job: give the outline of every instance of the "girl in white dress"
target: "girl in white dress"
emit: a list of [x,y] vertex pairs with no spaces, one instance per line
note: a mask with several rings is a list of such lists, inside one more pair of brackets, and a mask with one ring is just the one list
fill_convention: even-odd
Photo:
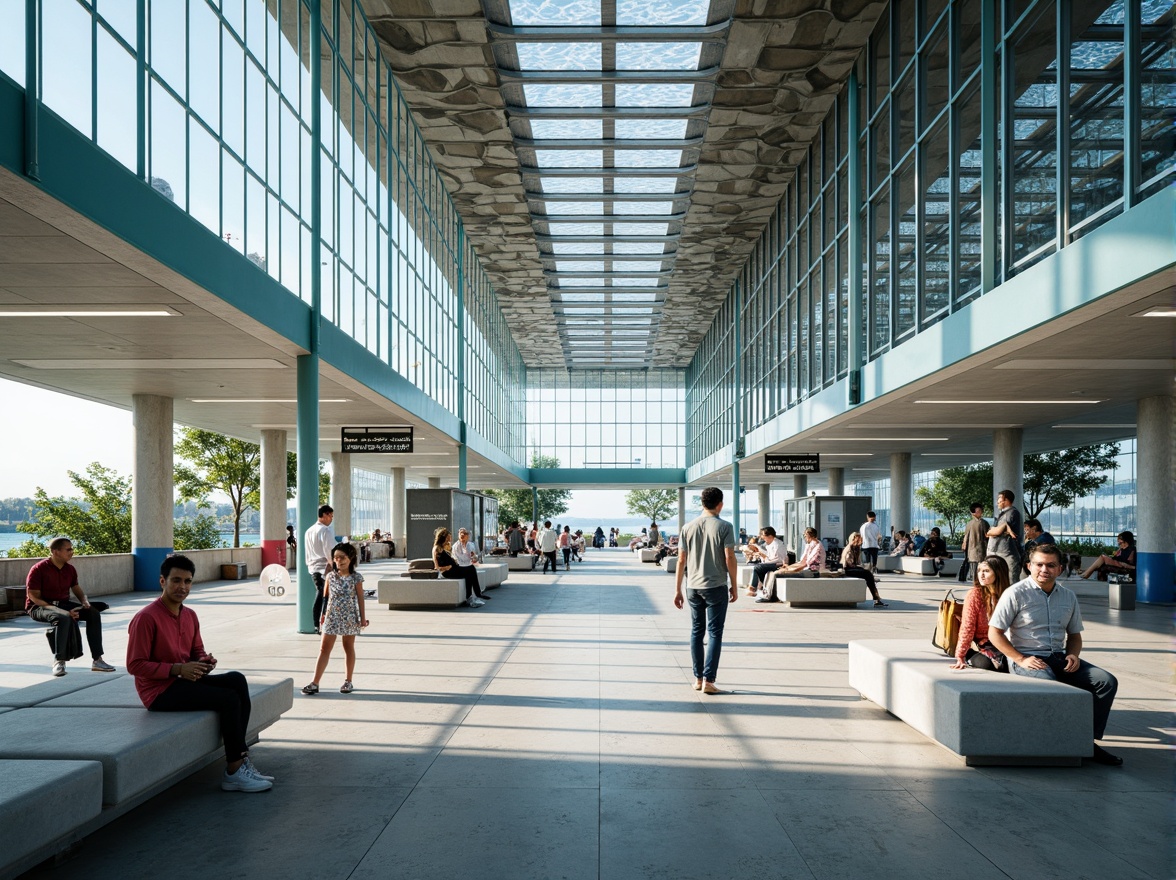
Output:
[[369,623],[365,615],[363,576],[356,570],[358,556],[356,548],[351,543],[340,543],[332,550],[333,568],[327,574],[325,588],[327,602],[320,621],[322,638],[313,681],[301,689],[304,694],[311,695],[318,693],[319,684],[328,664],[337,637],[342,637],[346,666],[346,678],[339,690],[346,695],[354,690],[352,682],[355,664],[354,639]]

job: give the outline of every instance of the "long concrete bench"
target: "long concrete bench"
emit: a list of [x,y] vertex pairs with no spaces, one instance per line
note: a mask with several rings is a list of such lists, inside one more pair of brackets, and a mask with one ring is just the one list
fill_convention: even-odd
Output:
[[[901,563],[901,568],[904,573],[932,576],[936,575],[934,562],[931,558],[909,557],[897,557]],[[958,575],[963,561],[960,557],[943,560],[943,573],[952,576]]]
[[515,557],[507,557],[507,565],[508,571],[532,571],[534,567],[534,557],[530,554],[522,554]]
[[[0,773],[5,781],[0,790],[0,824],[6,835],[24,822],[41,830],[15,834],[0,851],[0,875],[12,876],[49,857],[224,755],[215,712],[151,713],[144,709],[135,690],[133,677],[119,673],[77,686],[46,682],[3,695],[7,706],[0,707]],[[288,679],[250,679],[251,714],[247,740],[251,744],[293,704],[293,681]]]
[[667,573],[675,573],[677,568],[678,556],[666,556],[661,560],[660,565]]
[[398,607],[438,607],[455,608],[465,603],[465,582],[461,579],[446,579],[438,577],[434,571],[432,578],[408,577],[403,576],[379,579],[377,586],[377,601],[391,609]]
[[868,600],[869,594],[864,580],[857,578],[836,577],[832,578],[794,578],[769,575],[774,578],[778,598],[792,607],[853,607]]
[[1075,766],[1092,754],[1093,732],[1092,697],[1088,692],[1053,681],[972,669],[957,671],[950,668],[951,658],[922,640],[858,640],[849,643],[849,684],[862,695],[932,739],[965,758],[968,765],[1014,764]]
[[657,560],[657,550],[652,548],[641,548],[638,552],[639,559],[641,563],[655,563]]
[[[506,581],[509,569],[507,563],[494,562],[490,563],[481,563],[476,566],[479,580],[479,587],[485,590],[496,588]],[[419,559],[410,561],[409,569],[400,573],[399,577],[408,579],[429,581],[436,580],[450,580],[441,577],[439,572],[434,568],[431,559]],[[464,583],[464,581],[453,579],[457,582]]]
[[878,572],[887,571],[901,571],[902,567],[901,562],[904,557],[900,557],[885,555],[880,555],[877,562],[876,568]]

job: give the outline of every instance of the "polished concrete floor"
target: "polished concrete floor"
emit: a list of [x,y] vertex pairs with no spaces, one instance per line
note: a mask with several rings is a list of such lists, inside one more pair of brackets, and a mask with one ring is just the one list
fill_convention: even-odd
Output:
[[[355,694],[341,696],[342,656],[338,647],[318,697],[295,696],[295,705],[252,752],[260,769],[278,778],[272,791],[254,796],[218,790],[220,767],[211,766],[88,838],[73,859],[28,876],[93,880],[147,878],[617,878],[914,878],[935,877],[1122,880],[1172,877],[1171,608],[1110,612],[1102,589],[1082,583],[1086,658],[1115,672],[1121,683],[1106,745],[1127,759],[1123,768],[973,768],[851,691],[846,680],[846,642],[867,637],[929,638],[946,581],[889,575],[880,584],[889,609],[796,610],[739,600],[729,615],[719,680],[732,696],[703,697],[690,688],[687,612],[672,608],[672,577],[624,551],[598,551],[556,578],[515,573],[482,610],[391,611],[370,601],[371,628],[359,639]],[[217,583],[196,588],[188,603],[200,614],[206,644],[226,668],[309,681],[318,640],[293,632],[293,607],[265,599],[255,583]],[[0,623],[0,689],[23,686],[47,678],[49,658],[39,626],[26,619]],[[122,668],[126,622],[148,595],[115,596],[108,617],[108,658]],[[369,581],[393,565],[366,566]],[[79,661],[69,675],[94,675]]]

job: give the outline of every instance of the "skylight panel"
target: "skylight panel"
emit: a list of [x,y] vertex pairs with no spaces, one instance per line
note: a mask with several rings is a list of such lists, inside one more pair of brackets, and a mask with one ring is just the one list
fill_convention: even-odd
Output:
[[580,139],[601,138],[603,134],[602,120],[596,119],[581,119],[561,120],[531,119],[530,126],[533,138],[538,140],[545,139]]
[[677,189],[677,179],[672,177],[646,178],[626,177],[614,179],[614,193],[674,193]]
[[664,254],[665,244],[658,242],[615,242],[612,246],[612,253],[619,255],[645,255],[654,254],[659,255]]
[[603,180],[599,178],[575,177],[543,177],[540,182],[543,192],[555,194],[566,193],[599,193],[603,191]]
[[604,272],[605,263],[602,261],[556,261],[556,267],[557,271],[564,272],[591,272],[591,271]]
[[682,150],[626,150],[617,149],[614,154],[614,166],[619,167],[679,167],[682,159]]
[[619,263],[614,267],[614,271],[624,272],[660,272],[662,264],[659,260],[649,262],[625,262]]
[[[618,0],[616,7],[616,23],[623,26],[630,25],[656,26],[661,25],[706,25],[711,0]],[[512,2],[512,11],[515,4]]]
[[603,213],[603,203],[597,202],[560,202],[546,201],[546,215],[597,215]]
[[560,294],[561,301],[565,302],[588,303],[595,303],[602,306],[604,302],[604,295],[595,293],[585,293],[565,292]]
[[627,278],[623,279],[615,279],[613,287],[655,287],[662,283],[662,279],[658,278]]
[[617,119],[615,123],[615,136],[619,139],[677,139],[686,138],[688,119]]
[[672,42],[651,44],[642,42],[617,42],[616,47],[616,70],[698,70],[702,44],[698,42]]
[[603,150],[549,150],[535,149],[536,160],[539,167],[586,168],[603,166]]
[[600,43],[569,43],[545,42],[543,43],[517,43],[515,46],[521,70],[561,71],[565,70],[598,71],[602,69],[602,48]]
[[656,236],[665,236],[668,232],[668,224],[636,223],[627,223],[623,224],[617,224],[614,231],[620,234],[629,235]]
[[552,253],[556,255],[604,255],[604,244],[601,242],[564,242],[556,241],[551,243]]
[[602,102],[602,90],[600,84],[570,84],[566,85],[533,83],[523,85],[526,104],[531,107],[600,107]]
[[577,223],[548,223],[551,236],[583,236],[587,235],[596,236],[600,236],[604,234],[603,229],[603,224]]
[[669,214],[673,212],[673,202],[613,202],[613,213],[618,215],[633,214]]
[[633,83],[631,84],[617,84],[615,88],[615,106],[620,107],[690,107],[693,102],[694,85],[673,83]]
[[613,314],[620,316],[621,315],[629,316],[648,315],[652,315],[652,306],[614,306],[612,308]]
[[558,277],[558,289],[569,287],[598,287],[602,286],[602,279],[598,278],[584,277]]
[[601,21],[599,0],[511,0],[510,4],[511,22],[517,26],[535,25],[542,26],[599,26]]

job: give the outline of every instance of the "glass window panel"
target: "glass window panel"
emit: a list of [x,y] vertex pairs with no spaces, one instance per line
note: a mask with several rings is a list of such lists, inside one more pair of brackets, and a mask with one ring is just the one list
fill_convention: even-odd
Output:
[[950,43],[947,26],[943,24],[934,33],[920,55],[921,90],[922,104],[920,127],[924,129],[931,124],[946,106],[950,95],[950,89],[948,57]]
[[247,164],[264,180],[266,175],[266,93],[264,76],[260,68],[250,59],[246,64],[246,91],[245,100],[246,156]]
[[880,111],[875,121],[870,127],[870,167],[871,171],[870,182],[870,189],[874,189],[889,176],[890,166],[890,135],[889,112],[890,104],[886,103]]
[[982,0],[956,0],[953,11],[958,51],[954,89],[958,89],[978,68],[980,61]]
[[682,150],[641,150],[617,149],[614,153],[614,167],[679,167],[682,160]]
[[218,143],[195,118],[191,117],[188,122],[190,155],[189,170],[190,179],[200,181],[200,185],[192,188],[190,194],[189,213],[216,235],[220,235],[220,206],[219,201],[220,149]]
[[896,69],[896,76],[901,76],[908,64],[914,56],[915,50],[915,44],[916,0],[892,0],[891,7],[892,19],[897,37],[898,61]]
[[615,85],[615,107],[687,107],[693,104],[694,84],[663,83],[657,84],[622,84]]
[[918,267],[920,252],[917,234],[918,224],[917,206],[915,196],[915,167],[913,162],[909,162],[896,173],[898,221],[897,234],[893,244],[897,271],[897,298],[895,318],[895,333],[897,338],[914,329],[916,318],[916,306],[918,286]]
[[161,195],[172,200],[182,209],[187,209],[187,154],[186,133],[187,117],[185,111],[159,83],[153,81],[151,94],[150,145],[150,166],[151,184]]
[[1150,194],[1169,180],[1176,166],[1176,102],[1173,98],[1173,82],[1176,78],[1176,40],[1174,36],[1174,19],[1170,0],[1144,0],[1142,5],[1143,17],[1142,39],[1143,59],[1141,74],[1141,110],[1137,131],[1141,147],[1142,195]]
[[[1121,210],[1123,191],[1124,106],[1123,95],[1123,25],[1103,22],[1071,42],[1069,54],[1070,74],[1069,103],[1070,129],[1069,186],[1070,224],[1074,228],[1087,218],[1101,213],[1099,223],[1117,212],[1105,210],[1116,203]],[[1073,16],[1085,11],[1083,3],[1072,6]],[[1121,16],[1121,0],[1108,13],[1118,8]]]
[[889,342],[890,302],[890,268],[891,258],[889,200],[887,191],[883,191],[872,204],[870,214],[871,233],[873,240],[873,259],[870,265],[871,293],[870,313],[871,335],[871,353],[884,350]]
[[922,321],[926,320],[947,307],[950,293],[951,241],[951,217],[952,185],[948,163],[948,129],[945,121],[935,128],[925,140],[921,152],[922,169],[921,180],[933,181],[923,189],[923,239],[921,246],[924,278],[923,283],[924,298]]
[[6,22],[7,26],[0,29],[0,70],[22,87],[25,83],[25,0],[0,0],[0,19]]
[[603,134],[602,120],[594,119],[560,120],[532,119],[530,125],[533,139],[580,139],[601,138]]
[[92,61],[91,17],[82,6],[72,0],[56,4],[53,14],[42,15],[42,101],[72,126],[89,138],[93,136],[91,67]]
[[520,70],[539,70],[543,71],[562,70],[600,71],[602,50],[601,43],[577,42],[573,43],[551,42],[541,43],[516,43],[515,47],[518,57]]
[[560,277],[558,280],[558,288],[573,287],[598,287],[603,286],[603,278],[577,277]]
[[961,112],[954,114],[957,133],[956,142],[964,146],[957,159],[958,181],[953,208],[952,225],[957,231],[956,263],[958,267],[957,303],[965,302],[978,293],[981,281],[981,164],[979,126],[979,85],[973,85],[968,93],[960,99]]
[[615,214],[668,214],[673,213],[673,202],[614,202],[612,207]]
[[619,0],[616,5],[617,25],[699,25],[706,24],[711,0]]
[[201,117],[214,132],[219,132],[220,126],[219,108],[220,92],[220,72],[219,67],[220,33],[219,22],[216,15],[203,0],[192,0],[189,4],[188,58],[189,68],[189,103],[193,111]]
[[602,90],[599,84],[552,85],[548,84],[525,84],[523,88],[526,104],[531,107],[600,107],[602,100]]
[[634,255],[663,254],[665,249],[665,244],[658,242],[615,242],[612,246],[612,253],[620,255]]
[[870,38],[870,79],[874,85],[870,93],[871,99],[870,110],[876,110],[886,98],[890,88],[891,78],[890,64],[891,56],[889,17],[889,9],[883,11],[878,24]]
[[222,153],[222,215],[221,236],[228,244],[239,252],[244,253],[245,213],[244,170],[240,163],[225,149]]
[[554,236],[582,236],[589,235],[598,236],[603,235],[603,224],[597,223],[548,223],[549,233]]
[[557,168],[601,167],[603,161],[603,150],[549,150],[535,149],[537,167]]
[[604,271],[605,265],[604,261],[561,261],[556,262],[555,266],[558,271],[565,272],[569,272]]
[[149,60],[152,68],[182,99],[186,97],[185,73],[187,30],[187,25],[184,5],[170,0],[151,0],[149,22],[150,44]]
[[510,0],[510,10],[512,23],[517,26],[535,25],[593,26],[601,24],[599,0]]
[[558,202],[546,201],[545,205],[546,215],[566,215],[570,214],[585,215],[598,215],[603,213],[603,202]]
[[615,128],[615,137],[619,139],[678,139],[685,138],[688,123],[688,119],[617,119],[614,124]]
[[[96,5],[101,16],[125,42],[134,48],[137,42],[137,23],[136,4],[127,2],[123,0],[102,0]],[[10,21],[6,13],[5,20]]]
[[[264,271],[266,270],[266,257],[267,251],[266,228],[265,193],[262,183],[254,176],[249,173],[246,177],[245,250],[247,257]],[[327,227],[326,219],[330,217],[329,206],[324,206],[324,228]]]
[[551,244],[553,254],[564,254],[568,255],[581,254],[585,255],[604,254],[605,250],[604,244],[600,242],[562,242],[556,241]]
[[677,191],[677,179],[673,177],[641,178],[634,177],[618,177],[613,182],[613,191],[618,194],[633,193],[673,193]]
[[599,193],[603,191],[603,178],[575,177],[541,177],[540,184],[544,193]]
[[912,72],[906,76],[896,88],[892,105],[895,115],[895,127],[897,131],[897,141],[896,152],[893,158],[893,162],[899,162],[914,145],[916,132],[916,122],[915,115],[916,97],[915,79]]
[[[221,5],[222,15],[231,28],[235,31],[238,36],[244,36],[244,0],[221,0]],[[112,0],[117,3],[121,0]]]
[[616,70],[698,70],[702,43],[695,42],[674,42],[658,43],[636,42],[617,42],[616,47]]
[[137,65],[133,57],[112,37],[104,29],[98,29],[97,122],[97,143],[133,173],[138,170],[137,126],[130,121],[137,119],[136,92]]
[[240,156],[245,156],[244,107],[244,51],[229,29],[222,29],[222,74],[221,91],[222,139]]
[[622,224],[618,222],[614,224],[614,233],[624,235],[663,236],[668,234],[668,224],[640,223],[626,223]]

